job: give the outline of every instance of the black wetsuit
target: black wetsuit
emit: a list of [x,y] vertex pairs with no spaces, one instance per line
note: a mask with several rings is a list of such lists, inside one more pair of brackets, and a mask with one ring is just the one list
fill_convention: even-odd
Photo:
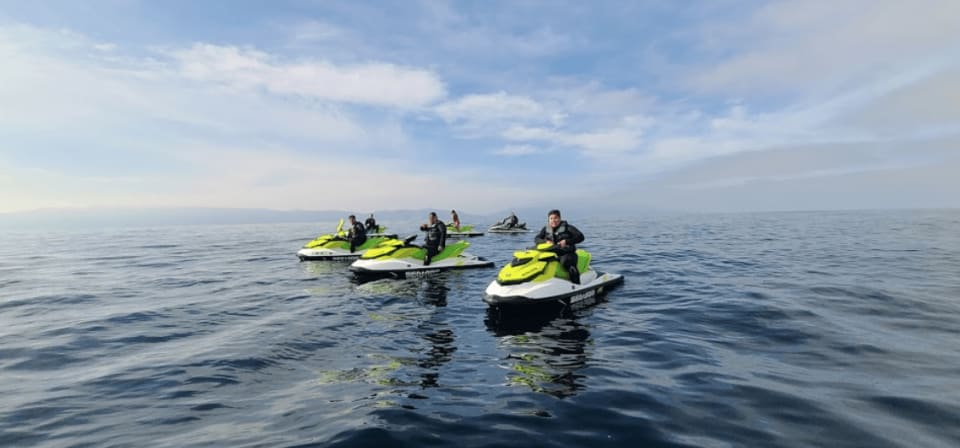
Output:
[[365,220],[365,224],[364,224],[367,232],[376,232],[378,229],[376,222],[374,218],[370,217]]
[[446,232],[446,226],[442,221],[438,220],[435,224],[422,226],[422,229],[426,231],[426,237],[424,242],[424,246],[426,250],[426,255],[424,261],[424,266],[428,266],[431,262],[432,258],[445,248]]
[[575,227],[569,224],[565,221],[561,221],[555,229],[548,226],[543,227],[535,238],[535,242],[538,244],[545,242],[557,243],[562,240],[566,240],[565,248],[556,246],[551,250],[558,254],[560,263],[567,271],[572,283],[580,284],[580,278],[577,263],[576,245],[584,241],[584,235]]
[[355,248],[366,242],[366,231],[363,225],[358,222],[354,222],[350,231],[348,235],[350,243],[350,252],[352,253],[357,249]]

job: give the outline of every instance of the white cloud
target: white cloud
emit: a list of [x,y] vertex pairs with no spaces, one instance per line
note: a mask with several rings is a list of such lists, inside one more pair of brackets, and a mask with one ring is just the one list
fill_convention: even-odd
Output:
[[804,92],[829,93],[866,79],[876,79],[914,64],[924,64],[931,60],[951,60],[960,52],[960,3],[952,0],[930,0],[917,4],[893,0],[860,0],[841,2],[797,0],[772,2],[757,10],[747,22],[710,27],[703,39],[722,43],[717,51],[733,55],[709,66],[697,66],[693,77],[695,85],[708,91],[756,96],[773,92],[792,95]]
[[572,146],[576,146],[584,149],[591,154],[598,154],[619,153],[636,149],[641,144],[641,133],[639,129],[617,128],[576,134],[565,135],[560,138],[558,143],[566,144]]
[[437,114],[447,122],[465,122],[472,127],[516,120],[523,120],[533,122],[542,122],[551,118],[549,109],[531,98],[524,96],[510,95],[502,91],[494,94],[473,94],[464,96],[452,101],[437,105],[435,109]]
[[363,138],[363,131],[343,113],[333,110],[295,104],[258,95],[205,89],[188,83],[171,72],[157,71],[150,61],[129,61],[121,65],[110,59],[95,60],[82,55],[53,55],[44,53],[45,47],[34,47],[20,51],[0,50],[6,66],[0,74],[0,100],[6,106],[0,109],[0,126],[21,132],[53,133],[47,136],[70,136],[80,140],[85,136],[95,136],[101,145],[109,140],[124,137],[123,133],[149,128],[158,134],[152,138],[163,140],[166,136],[161,134],[171,126],[188,126],[194,129],[226,135],[273,134],[340,142]]
[[577,148],[586,155],[597,156],[620,153],[637,149],[641,143],[642,128],[638,127],[624,127],[598,130],[587,132],[567,132],[555,129],[536,127],[513,126],[503,131],[501,137],[509,141],[516,141],[521,142],[536,141],[550,143],[557,145]]
[[[460,125],[465,138],[494,137],[513,142],[534,143],[547,143],[554,146],[571,147],[593,157],[635,150],[640,146],[642,130],[652,124],[651,117],[629,114],[649,107],[651,101],[634,90],[605,91],[592,84],[573,89],[539,91],[540,98],[535,99],[528,96],[510,95],[502,91],[494,94],[473,94],[436,106],[436,113],[447,122]],[[497,155],[513,154],[530,145],[518,145],[495,151]]]
[[544,150],[538,147],[530,145],[508,145],[492,152],[492,154],[504,156],[520,156],[536,154],[544,152]]
[[409,108],[425,106],[445,96],[445,87],[436,75],[426,70],[402,67],[385,63],[370,63],[362,65],[340,66],[321,61],[282,62],[262,51],[199,43],[188,49],[171,51],[170,55],[178,62],[182,75],[194,80],[209,82],[245,89],[263,88],[273,93],[285,95],[299,95],[329,101]]

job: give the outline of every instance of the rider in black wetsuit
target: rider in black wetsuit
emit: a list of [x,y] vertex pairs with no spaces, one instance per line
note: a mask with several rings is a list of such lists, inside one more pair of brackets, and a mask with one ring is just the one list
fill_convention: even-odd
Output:
[[363,225],[356,221],[355,215],[351,215],[348,217],[351,226],[347,236],[350,242],[350,252],[353,253],[356,249],[356,247],[362,245],[366,240],[366,231]]
[[560,211],[555,209],[548,212],[548,225],[544,227],[535,238],[535,242],[538,244],[546,242],[551,242],[555,244],[552,250],[558,254],[560,263],[567,270],[571,283],[580,284],[580,274],[577,267],[577,263],[578,257],[576,253],[576,244],[583,242],[585,238],[583,234],[574,226],[561,219]]
[[446,226],[443,222],[439,220],[435,212],[430,212],[428,216],[429,223],[421,225],[420,229],[427,232],[424,246],[427,252],[424,261],[424,266],[428,266],[434,256],[445,248],[446,232]]
[[370,233],[371,232],[377,232],[378,228],[376,221],[374,218],[373,214],[370,214],[370,215],[365,221],[364,225],[366,232]]

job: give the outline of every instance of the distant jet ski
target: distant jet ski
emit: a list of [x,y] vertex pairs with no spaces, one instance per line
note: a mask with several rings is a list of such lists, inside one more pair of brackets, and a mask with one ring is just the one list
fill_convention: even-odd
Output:
[[448,225],[447,224],[446,231],[448,237],[470,237],[483,236],[484,234],[483,232],[475,231],[473,225],[461,225],[458,231],[454,226]]
[[495,224],[488,229],[488,232],[495,233],[526,233],[531,231],[526,228],[526,223],[522,222],[515,225],[512,225],[508,223],[502,222]]
[[491,226],[488,231],[492,233],[525,233],[530,231],[526,227],[526,222],[520,222],[513,212],[509,216]]
[[367,239],[364,243],[357,247],[354,252],[350,253],[350,241],[346,238],[347,233],[342,230],[343,224],[342,218],[334,234],[330,234],[322,235],[304,245],[297,253],[298,258],[302,261],[309,260],[343,260],[359,258],[367,250],[376,246],[395,237],[395,235],[373,236],[368,235]]
[[359,276],[391,275],[400,276],[410,273],[422,273],[434,271],[441,271],[476,268],[492,267],[494,263],[483,258],[469,254],[463,251],[471,244],[465,241],[458,241],[448,245],[439,253],[432,258],[430,265],[424,266],[423,262],[426,254],[426,248],[410,243],[417,237],[414,235],[404,240],[393,239],[385,242],[379,246],[369,250],[358,260],[351,264],[349,269]]
[[548,242],[538,245],[536,249],[514,252],[514,259],[501,269],[496,279],[489,284],[485,291],[484,301],[492,306],[511,305],[528,305],[544,303],[559,303],[570,305],[590,299],[623,282],[623,276],[619,274],[597,272],[590,267],[591,254],[582,249],[576,250],[581,284],[570,283],[568,273],[560,264],[557,254],[548,250],[554,246]]

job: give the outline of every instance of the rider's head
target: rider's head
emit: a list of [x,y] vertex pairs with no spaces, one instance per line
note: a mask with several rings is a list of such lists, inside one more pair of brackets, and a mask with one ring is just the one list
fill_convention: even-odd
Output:
[[561,219],[561,214],[559,210],[553,209],[548,212],[548,220],[550,227],[555,228],[560,225]]

